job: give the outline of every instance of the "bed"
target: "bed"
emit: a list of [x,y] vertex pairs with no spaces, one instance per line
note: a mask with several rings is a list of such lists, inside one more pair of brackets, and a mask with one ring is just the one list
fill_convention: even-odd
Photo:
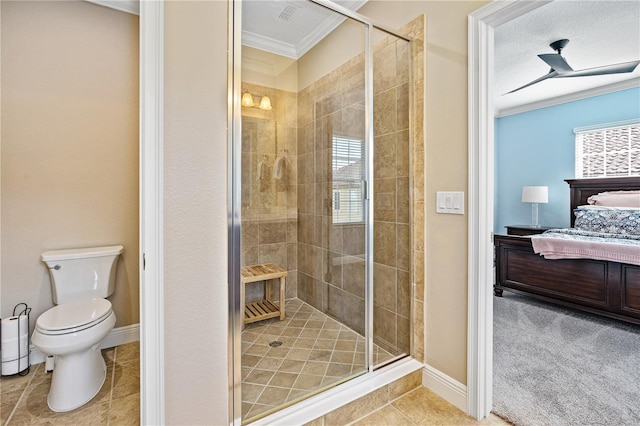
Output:
[[[595,259],[566,259],[552,260],[535,253],[531,241],[538,236],[494,235],[496,282],[494,286],[494,294],[499,297],[506,290],[531,296],[549,302],[633,323],[640,324],[640,266],[616,261]],[[571,227],[575,224],[574,208],[588,204],[587,200],[590,196],[609,191],[627,191],[640,189],[640,176],[619,178],[573,179],[565,181],[570,185]]]

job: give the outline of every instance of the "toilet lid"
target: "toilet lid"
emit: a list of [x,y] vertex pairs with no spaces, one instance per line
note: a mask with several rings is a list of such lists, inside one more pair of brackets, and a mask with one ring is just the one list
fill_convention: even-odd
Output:
[[67,303],[53,307],[39,316],[36,323],[36,327],[45,334],[69,333],[87,328],[101,321],[111,314],[112,310],[112,304],[106,299],[95,298],[93,299]]

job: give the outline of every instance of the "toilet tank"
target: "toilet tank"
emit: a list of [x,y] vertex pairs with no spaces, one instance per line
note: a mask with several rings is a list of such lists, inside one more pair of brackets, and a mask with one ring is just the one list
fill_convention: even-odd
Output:
[[51,279],[53,304],[61,304],[94,298],[106,298],[115,292],[117,258],[123,252],[123,245],[112,246],[85,248],[58,250],[48,251],[42,254],[42,259],[46,264],[49,270]]

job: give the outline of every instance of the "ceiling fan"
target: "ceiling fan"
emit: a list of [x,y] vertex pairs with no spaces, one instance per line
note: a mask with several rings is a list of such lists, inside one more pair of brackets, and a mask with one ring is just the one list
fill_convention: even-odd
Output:
[[640,60],[602,66],[580,70],[573,70],[561,55],[562,49],[569,43],[569,39],[560,39],[548,45],[558,53],[552,54],[541,54],[537,56],[551,67],[550,72],[545,75],[505,94],[509,94],[530,86],[550,78],[562,78],[603,75],[632,72],[640,63]]

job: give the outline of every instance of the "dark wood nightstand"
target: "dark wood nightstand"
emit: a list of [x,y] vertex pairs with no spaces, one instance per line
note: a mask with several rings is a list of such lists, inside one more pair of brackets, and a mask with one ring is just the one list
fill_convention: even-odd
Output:
[[555,228],[542,226],[535,227],[531,225],[509,225],[504,227],[507,229],[507,235],[526,236],[531,235],[540,234],[547,230]]

